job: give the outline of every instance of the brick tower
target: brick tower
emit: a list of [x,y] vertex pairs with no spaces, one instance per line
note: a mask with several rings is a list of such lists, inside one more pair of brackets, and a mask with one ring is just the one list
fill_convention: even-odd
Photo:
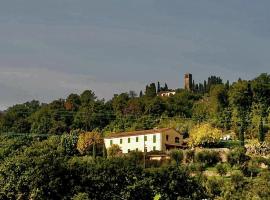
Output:
[[191,89],[192,91],[192,74],[186,73],[184,76],[184,87],[185,89],[190,91]]

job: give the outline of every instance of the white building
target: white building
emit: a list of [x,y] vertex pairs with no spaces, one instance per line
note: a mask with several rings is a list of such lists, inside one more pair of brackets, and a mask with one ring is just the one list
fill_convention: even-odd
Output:
[[168,150],[177,148],[181,148],[181,147],[183,143],[183,136],[174,129],[170,128],[165,128],[163,129],[158,129],[138,131],[129,132],[115,133],[111,134],[104,139],[106,148],[110,148],[113,144],[115,144],[119,145],[123,153],[127,153],[131,151],[140,151],[144,152],[144,148],[146,152],[155,151],[162,151],[164,152]]
[[163,97],[168,97],[173,96],[177,93],[174,91],[165,91],[161,92],[157,95]]

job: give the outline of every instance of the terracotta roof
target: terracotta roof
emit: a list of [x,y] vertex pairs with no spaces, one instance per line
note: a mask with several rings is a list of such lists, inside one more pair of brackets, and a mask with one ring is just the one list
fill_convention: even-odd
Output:
[[170,130],[175,130],[172,128],[161,128],[163,129],[158,129],[146,130],[136,131],[128,132],[112,133],[105,137],[107,139],[112,138],[116,138],[130,136],[142,135],[147,134],[151,134],[160,133]]

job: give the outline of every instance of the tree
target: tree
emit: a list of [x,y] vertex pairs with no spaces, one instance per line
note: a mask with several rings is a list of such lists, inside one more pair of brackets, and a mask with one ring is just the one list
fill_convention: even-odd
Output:
[[66,170],[65,161],[65,157],[61,156],[64,154],[59,148],[60,138],[55,136],[40,142],[33,142],[31,146],[25,148],[16,154],[8,158],[0,164],[0,198],[3,199],[63,199],[64,195],[67,195],[71,189],[69,186],[69,180],[68,176],[69,172]]
[[205,123],[203,124],[195,126],[190,132],[189,135],[190,136],[189,145],[190,146],[194,147],[195,146],[206,146],[213,145],[219,142],[221,137],[222,137],[222,131],[218,129],[213,127],[208,123]]
[[166,84],[165,82],[164,91],[168,91],[169,89],[167,83]]
[[237,119],[238,118],[240,123],[237,123],[240,125],[239,132],[239,138],[241,142],[241,145],[244,146],[244,135],[247,129],[249,119],[250,109],[252,104],[253,98],[253,94],[251,88],[250,82],[246,81],[237,81],[239,82],[233,84],[230,89],[229,94],[229,98],[230,104],[234,110],[236,114]]
[[228,155],[228,163],[232,166],[237,165],[241,165],[245,163],[245,162],[249,160],[249,158],[250,157],[246,156],[246,152],[245,148],[239,147],[241,148],[236,148],[231,151]]
[[131,90],[130,92],[129,90],[129,96],[132,100],[133,99],[137,97],[137,93],[135,91]]
[[[77,144],[77,148],[80,153],[83,154],[83,155],[89,153],[87,152],[92,152],[93,157],[97,156],[96,155],[96,151],[97,147],[100,151],[103,147],[103,140],[100,133],[96,132],[82,132],[79,136]],[[98,152],[101,153],[103,152]]]
[[170,167],[165,167],[153,172],[152,176],[153,178],[153,185],[157,192],[161,197],[161,199],[168,199],[172,200],[183,199],[192,199],[196,200],[207,198],[205,191],[198,181],[195,180],[195,178],[191,177],[188,172],[185,169],[174,166],[168,166]]
[[29,119],[30,116],[39,109],[40,109],[40,103],[37,101],[33,100],[33,101],[15,105],[9,108],[3,113],[1,113],[1,128],[0,126],[1,131],[6,132],[26,133],[29,133],[31,128],[31,123]]
[[122,154],[122,151],[119,145],[115,144],[112,145],[112,146],[107,149],[107,153],[108,157],[114,157],[118,156]]
[[156,86],[155,83],[152,83],[148,86],[147,84],[145,92],[145,96],[151,98],[155,97],[157,94]]
[[80,96],[76,94],[70,94],[67,98],[65,104],[65,106],[66,110],[72,111],[76,111],[80,108],[79,107],[81,104]]
[[82,105],[88,105],[94,101],[97,99],[95,98],[97,98],[92,90],[85,90],[80,96],[80,98]]
[[216,168],[218,172],[221,176],[225,176],[227,174],[228,170],[228,165],[220,163],[216,166]]
[[52,123],[51,112],[48,106],[44,106],[30,117],[30,121],[32,122],[31,129],[31,133],[40,134],[49,134]]
[[172,150],[170,153],[171,160],[172,158],[176,163],[177,166],[179,166],[179,164],[183,161],[184,155],[182,151],[180,150]]
[[69,134],[65,134],[61,136],[61,144],[63,148],[65,153],[68,155],[73,156],[71,155],[76,155],[78,153],[77,146],[77,145],[79,134],[80,131],[78,130],[72,130]]
[[261,116],[259,127],[259,140],[260,142],[264,142],[265,138],[265,134],[264,129],[263,120]]
[[142,99],[136,98],[132,98],[134,99],[130,99],[127,103],[126,107],[124,108],[123,113],[125,115],[129,115],[140,116],[143,112],[143,104],[141,100]]
[[143,97],[143,93],[144,92],[140,91],[139,97]]
[[115,95],[112,100],[112,104],[114,111],[117,115],[123,115],[124,113],[124,111],[130,98],[129,99],[129,95],[127,93],[123,93],[119,95]]
[[269,107],[270,105],[270,75],[263,73],[258,77],[253,80],[252,81],[251,83],[253,92],[254,94],[254,100],[256,103],[261,105],[262,117],[265,117],[267,114],[267,107]]
[[160,115],[164,112],[165,108],[165,104],[164,103],[160,97],[156,97],[151,101],[147,102],[145,109],[145,114],[154,115]]
[[158,82],[157,91],[158,94],[161,90],[160,82]]

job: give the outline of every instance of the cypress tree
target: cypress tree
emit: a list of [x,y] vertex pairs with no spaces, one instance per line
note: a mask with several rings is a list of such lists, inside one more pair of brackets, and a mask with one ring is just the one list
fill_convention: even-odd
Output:
[[264,132],[263,120],[261,116],[260,120],[259,129],[259,140],[260,142],[264,142],[265,137]]
[[160,82],[158,82],[157,92],[159,93],[161,91]]
[[168,87],[167,83],[165,83],[164,90],[164,91],[168,91]]
[[143,95],[143,92],[141,90],[139,96],[140,97],[144,96]]

